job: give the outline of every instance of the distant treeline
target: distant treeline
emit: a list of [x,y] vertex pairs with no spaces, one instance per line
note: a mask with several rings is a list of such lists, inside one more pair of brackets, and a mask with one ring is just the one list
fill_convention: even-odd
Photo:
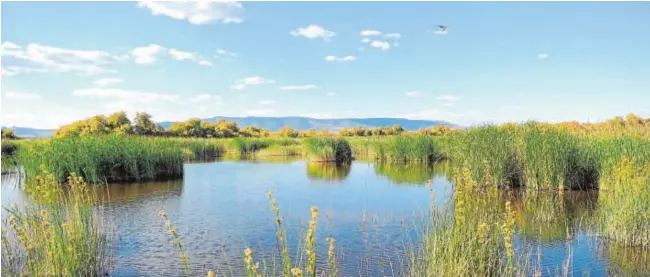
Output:
[[[451,134],[459,130],[446,126],[434,126],[413,131],[407,131],[397,124],[390,127],[378,127],[374,128],[358,127],[340,129],[336,134],[326,130],[320,130],[310,129],[306,131],[295,130],[285,126],[279,131],[273,133],[266,129],[253,126],[239,128],[235,122],[228,122],[222,119],[213,123],[203,122],[198,118],[193,118],[180,122],[174,122],[166,129],[151,120],[151,115],[145,112],[137,113],[134,119],[130,120],[125,112],[120,111],[107,116],[98,115],[63,126],[55,132],[55,137],[80,137],[112,134],[127,135],[180,137],[213,138],[224,138],[247,137],[258,138],[274,136],[295,138],[334,135],[350,137],[385,136],[404,134],[410,135],[439,136]],[[602,123],[581,123],[573,121],[553,124],[577,132],[592,132],[597,129],[618,129],[622,127],[633,127],[637,126],[650,127],[650,118],[644,118],[631,113],[624,117],[616,117]],[[11,129],[2,129],[2,139],[17,139]],[[642,128],[637,130],[643,133],[647,132],[648,128]],[[507,123],[503,125],[516,124],[514,123]]]
[[[198,118],[193,118],[180,122],[175,122],[165,129],[151,120],[151,115],[145,112],[137,113],[132,122],[124,112],[120,111],[107,116],[98,115],[63,126],[55,132],[55,137],[77,137],[112,134],[127,135],[186,137],[213,138],[253,137],[257,138],[275,136],[295,138],[321,136],[334,134],[326,130],[319,131],[312,129],[305,131],[296,130],[285,126],[280,131],[273,133],[266,129],[253,126],[239,128],[235,122],[228,122],[222,119],[213,123],[203,122]],[[371,128],[359,127],[338,130],[338,136],[378,136],[397,135],[406,132],[401,126],[396,124],[391,127],[383,127]],[[448,126],[434,126],[407,133],[435,136],[447,134],[453,130]]]

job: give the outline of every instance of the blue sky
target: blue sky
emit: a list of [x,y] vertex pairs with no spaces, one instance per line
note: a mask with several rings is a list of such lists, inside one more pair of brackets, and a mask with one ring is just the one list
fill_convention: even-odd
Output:
[[[184,120],[190,117],[245,116],[378,117],[401,117],[417,119],[437,119],[465,125],[488,122],[536,120],[551,121],[575,120],[592,122],[631,112],[650,117],[650,3],[566,3],[409,2],[244,2],[240,3],[98,2],[2,2],[2,125],[50,128],[99,113],[148,111],[158,120]],[[437,24],[447,25],[446,33],[438,29]]]

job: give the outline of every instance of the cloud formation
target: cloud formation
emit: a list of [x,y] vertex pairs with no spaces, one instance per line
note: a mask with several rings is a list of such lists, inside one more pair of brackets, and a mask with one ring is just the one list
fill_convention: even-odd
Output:
[[295,29],[290,31],[290,34],[294,36],[301,36],[310,39],[316,39],[321,38],[325,41],[329,41],[331,37],[337,36],[335,32],[328,30],[321,26],[315,24],[311,24],[307,26]]
[[203,0],[199,1],[142,1],[138,2],[138,7],[149,9],[154,16],[161,15],[180,20],[187,20],[189,23],[197,25],[208,24],[213,22],[230,23],[240,23],[244,20],[242,16],[243,8],[242,4],[234,1]]

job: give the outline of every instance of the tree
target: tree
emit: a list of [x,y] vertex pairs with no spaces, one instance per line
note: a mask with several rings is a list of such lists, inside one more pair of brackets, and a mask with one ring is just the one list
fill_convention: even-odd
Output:
[[139,135],[154,135],[157,128],[156,125],[151,119],[151,115],[145,112],[141,112],[143,113],[136,113],[134,128],[135,133]]
[[1,132],[1,137],[4,139],[16,139],[19,137],[15,136],[15,135],[12,129],[2,129]]
[[300,133],[287,126],[285,126],[280,130],[279,135],[283,137],[288,137],[295,138],[299,136],[300,134]]
[[120,111],[109,115],[106,119],[106,127],[111,130],[120,135],[127,134],[133,134],[133,129],[131,125],[131,122],[124,111]]

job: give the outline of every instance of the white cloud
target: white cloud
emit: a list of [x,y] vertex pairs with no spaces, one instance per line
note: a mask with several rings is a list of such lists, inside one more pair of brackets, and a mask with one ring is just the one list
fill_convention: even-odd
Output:
[[432,31],[434,34],[439,35],[444,35],[448,34],[448,31],[446,30],[435,30],[437,31]]
[[384,37],[388,39],[393,39],[397,40],[401,38],[401,34],[397,33],[388,33],[390,34],[385,34]]
[[125,100],[135,102],[144,103],[148,103],[160,101],[174,101],[179,97],[175,95],[162,94],[149,92],[142,92],[138,91],[128,90],[113,88],[91,88],[89,89],[84,89],[74,90],[73,94],[77,96],[84,97],[103,99],[120,100]]
[[119,78],[104,78],[93,81],[95,82],[93,83],[99,86],[109,86],[114,84],[121,83],[123,80]]
[[237,84],[230,87],[233,89],[238,90],[242,90],[247,86],[244,84]]
[[11,99],[30,100],[36,100],[41,99],[41,95],[35,93],[19,92],[10,91],[8,92],[2,94],[2,95],[7,98]]
[[382,50],[386,50],[390,49],[391,45],[387,42],[383,41],[372,41],[370,44],[371,47],[379,48]]
[[249,110],[245,112],[249,115],[256,116],[271,115],[276,113],[278,112],[272,109],[259,109],[257,110]]
[[276,101],[272,100],[263,100],[259,101],[259,104],[262,105],[272,105],[276,103]]
[[247,86],[252,85],[256,85],[271,84],[275,83],[275,80],[269,79],[263,77],[257,76],[253,76],[255,77],[249,77],[238,80],[235,85],[231,86],[232,89],[238,90],[242,90],[246,88]]
[[194,61],[197,60],[196,53],[181,51],[173,48],[168,51],[168,52],[173,58],[180,61],[185,60],[190,60]]
[[337,57],[335,56],[330,55],[325,57],[325,61],[333,62],[335,61],[340,62],[344,62],[355,61],[357,58],[354,56]]
[[240,3],[233,1],[224,1],[205,0],[201,1],[139,1],[138,7],[150,9],[153,15],[164,15],[179,20],[187,20],[189,23],[197,25],[206,24],[213,22],[232,23],[240,23],[244,21],[241,15],[243,7]]
[[216,52],[218,55],[219,56],[237,56],[238,54],[239,53],[232,52],[222,49],[217,49]]
[[330,96],[334,96],[337,94],[333,92],[329,92],[325,95],[332,97]]
[[214,65],[209,61],[205,60],[202,60],[198,61],[198,64],[204,66],[210,66]]
[[310,25],[290,31],[290,34],[294,36],[302,36],[309,39],[314,39],[321,38],[325,41],[330,41],[328,40],[336,35],[335,32],[328,30],[318,25],[310,24]]
[[249,77],[239,80],[238,83],[241,83],[247,85],[253,85],[270,84],[275,83],[275,81],[271,79],[264,78],[259,76],[255,76],[253,77]]
[[383,34],[379,31],[375,30],[364,30],[360,32],[361,37],[362,36],[377,36]]
[[367,38],[363,38],[362,41],[362,43],[368,43],[372,40],[368,38]]
[[453,95],[442,95],[437,97],[438,100],[453,102],[456,102],[461,100],[461,98],[457,96]]
[[212,64],[210,61],[204,60],[196,53],[194,52],[187,52],[172,48],[168,50],[169,55],[171,55],[173,59],[180,61],[189,60],[189,61],[193,61],[203,66],[212,66]]
[[279,88],[282,90],[308,90],[317,89],[318,87],[314,85],[297,85],[292,86],[283,86]]
[[1,44],[2,48],[1,52],[3,59],[3,64],[7,67],[3,67],[2,74],[10,76],[22,73],[41,72],[76,72],[81,74],[90,75],[108,71],[105,66],[117,61],[121,61],[122,57],[112,55],[108,52],[96,50],[83,50],[62,48],[32,43],[24,47],[8,41]]
[[543,53],[541,53],[537,55],[538,59],[545,59],[549,57],[549,54]]
[[410,92],[406,92],[405,95],[409,97],[420,97],[424,95],[421,91],[408,91]]
[[151,64],[157,60],[156,56],[162,53],[165,48],[159,45],[151,44],[147,46],[134,48],[131,52],[135,59],[135,62],[141,64]]
[[453,102],[446,102],[442,104],[445,106],[450,107],[455,105],[455,103]]

